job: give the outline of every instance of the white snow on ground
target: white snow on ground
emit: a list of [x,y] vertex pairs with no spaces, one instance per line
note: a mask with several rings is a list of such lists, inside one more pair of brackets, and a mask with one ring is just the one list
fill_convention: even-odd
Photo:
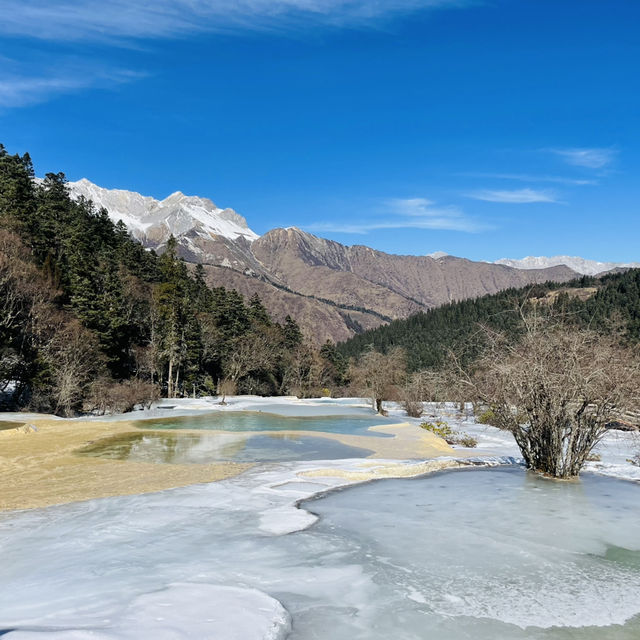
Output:
[[[138,640],[143,638],[164,639],[196,638],[201,639],[249,640],[256,638],[263,640],[283,640],[291,630],[290,616],[278,601],[255,589],[202,584],[179,583],[169,585],[157,591],[140,595],[131,601],[120,619],[106,631],[98,631],[87,629],[66,629],[62,631],[17,631],[10,634],[11,640],[38,640],[45,637],[49,640]],[[188,636],[183,630],[188,629]]]
[[[309,565],[301,582],[300,566],[286,572],[269,557],[271,552],[237,533],[245,530],[270,539],[306,529],[317,521],[317,515],[298,507],[299,502],[331,490],[367,481],[375,470],[394,465],[408,475],[426,471],[423,461],[353,459],[260,465],[242,475],[219,482],[151,494],[94,500],[46,509],[0,514],[0,552],[4,558],[1,572],[12,588],[0,590],[0,631],[7,630],[7,640],[36,640],[41,637],[76,640],[131,640],[146,637],[174,640],[190,638],[221,638],[232,640],[280,640],[290,631],[290,617],[277,598],[295,583],[299,598],[312,599],[325,590],[345,589],[339,596],[345,607],[367,601],[372,585],[360,566],[328,567]],[[228,398],[225,406],[216,398],[164,400],[152,409],[119,416],[127,420],[162,416],[193,415],[213,411],[262,411],[294,416],[372,414],[370,403],[362,399],[327,399],[267,398],[249,396]],[[388,404],[389,415],[417,425],[424,420],[443,419],[451,426],[479,439],[474,461],[491,465],[513,463],[520,454],[511,435],[475,421],[470,411],[460,412],[454,404],[428,405],[421,419],[410,419],[397,405]],[[640,480],[640,470],[627,462],[639,444],[633,433],[610,432],[598,447],[602,461],[588,464],[589,471],[631,480]],[[199,558],[207,548],[211,550],[204,565]],[[335,475],[313,473],[320,469],[333,471]],[[229,567],[229,558],[234,558],[233,571]],[[122,556],[129,559],[123,568]]]
[[[397,403],[388,403],[390,416],[395,416],[416,425],[426,421],[443,420],[457,432],[466,433],[477,439],[479,445],[473,451],[480,457],[488,455],[495,456],[511,456],[519,458],[520,454],[516,443],[511,433],[503,431],[489,425],[477,423],[470,405],[461,413],[456,403],[425,403],[425,412],[422,418],[409,418]],[[640,451],[640,433],[609,430],[593,452],[601,457],[600,461],[588,462],[585,466],[585,471],[632,481],[640,481],[640,468],[628,462]]]
[[[230,396],[226,398],[226,404],[221,404],[222,397],[211,396],[196,398],[163,399],[153,405],[150,409],[138,410],[124,414],[83,416],[66,420],[84,421],[89,420],[124,421],[199,415],[205,412],[228,412],[247,411],[271,413],[291,417],[303,417],[349,415],[375,415],[369,400],[360,398],[344,398],[336,399],[328,398],[302,399],[292,396],[269,397],[255,396]],[[3,412],[3,419],[24,421],[43,417],[43,415],[23,412]],[[47,418],[64,420],[57,416],[47,415]]]

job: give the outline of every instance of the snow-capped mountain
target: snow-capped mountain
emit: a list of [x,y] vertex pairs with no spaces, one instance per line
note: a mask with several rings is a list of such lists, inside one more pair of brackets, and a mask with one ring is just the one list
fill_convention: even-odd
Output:
[[505,258],[495,261],[495,264],[499,264],[521,269],[542,269],[561,265],[565,265],[574,271],[583,275],[595,275],[618,268],[640,268],[640,262],[625,263],[603,262],[596,261],[574,256],[557,256],[549,257],[541,256],[537,257],[529,256],[522,259],[511,259]]
[[345,340],[360,331],[375,327],[390,319],[400,318],[456,300],[474,298],[506,289],[550,280],[565,282],[575,278],[577,273],[565,266],[525,270],[449,256],[442,251],[426,256],[404,256],[388,254],[365,246],[348,246],[312,235],[294,227],[270,230],[260,237],[249,228],[245,220],[231,209],[220,209],[206,198],[187,196],[178,191],[161,201],[129,191],[104,189],[85,179],[67,184],[72,197],[83,197],[106,210],[113,221],[121,220],[142,244],[161,253],[171,233],[177,239],[177,253],[188,262],[202,264],[208,285],[237,289],[246,299],[257,293],[275,319],[281,322],[290,314],[317,343]]
[[124,190],[102,188],[83,178],[76,182],[69,182],[68,187],[72,197],[77,198],[81,196],[93,201],[98,208],[105,208],[114,222],[121,220],[135,237],[147,245],[159,246],[172,234],[178,238],[187,237],[191,239],[191,243],[195,248],[200,243],[196,240],[207,240],[214,236],[219,236],[234,241],[244,237],[249,243],[260,237],[250,229],[243,217],[231,209],[219,209],[210,199],[194,196],[188,196],[178,191],[161,200]]

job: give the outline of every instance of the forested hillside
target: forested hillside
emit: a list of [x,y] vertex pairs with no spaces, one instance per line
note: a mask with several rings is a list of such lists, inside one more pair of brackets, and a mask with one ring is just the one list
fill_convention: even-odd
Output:
[[517,289],[510,289],[496,294],[450,304],[368,331],[338,345],[339,352],[346,357],[357,357],[371,347],[384,353],[397,346],[406,349],[410,371],[442,367],[451,349],[468,360],[478,353],[481,346],[481,325],[514,335],[522,328],[520,309],[528,311],[535,307],[563,314],[568,322],[606,332],[620,332],[624,340],[640,341],[640,269],[606,275],[599,278],[587,277],[566,284],[550,283]]
[[172,238],[161,257],[132,238],[122,223],[114,224],[103,209],[98,211],[90,201],[70,199],[62,173],[48,173],[43,181],[35,181],[30,156],[10,155],[0,144],[0,399],[5,408],[25,407],[68,415],[80,409],[126,409],[161,394],[172,396],[215,391],[220,380],[231,390],[259,393],[281,393],[304,385],[308,371],[314,365],[330,381],[334,366],[320,353],[304,346],[298,325],[288,317],[282,325],[272,321],[257,295],[247,303],[237,291],[207,287],[201,265],[192,272],[178,256]]
[[305,343],[297,323],[287,316],[281,324],[273,321],[257,294],[247,302],[237,291],[207,285],[203,265],[189,265],[179,258],[175,240],[170,238],[161,256],[143,247],[121,223],[114,224],[104,209],[97,209],[89,200],[70,198],[63,173],[48,173],[44,180],[35,180],[30,156],[10,155],[0,144],[0,407],[23,408],[69,415],[82,410],[127,410],[158,397],[223,392],[309,395],[350,383],[346,360],[372,347],[384,353],[397,346],[405,348],[410,372],[441,366],[451,348],[471,359],[481,346],[479,325],[516,334],[522,325],[517,308],[530,306],[561,311],[574,323],[620,333],[628,340],[640,340],[640,269],[596,278],[585,277],[569,284],[547,283],[451,304],[361,334],[335,348],[330,342],[320,349]]

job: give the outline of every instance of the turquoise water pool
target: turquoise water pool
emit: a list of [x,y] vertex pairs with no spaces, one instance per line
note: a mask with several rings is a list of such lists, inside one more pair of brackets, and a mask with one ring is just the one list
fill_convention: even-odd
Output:
[[79,455],[111,459],[158,463],[183,464],[211,463],[218,461],[247,462],[279,462],[299,460],[323,460],[349,458],[362,458],[371,455],[371,450],[349,446],[328,438],[297,435],[271,434],[246,436],[237,434],[158,434],[134,433],[102,439],[78,451]]
[[376,415],[345,415],[333,416],[293,417],[264,412],[245,412],[217,411],[199,415],[148,419],[137,421],[136,426],[147,429],[165,429],[169,430],[190,429],[218,430],[235,432],[250,431],[308,431],[371,436],[378,437],[391,437],[391,435],[368,430],[370,427],[397,423],[398,419],[387,418]]

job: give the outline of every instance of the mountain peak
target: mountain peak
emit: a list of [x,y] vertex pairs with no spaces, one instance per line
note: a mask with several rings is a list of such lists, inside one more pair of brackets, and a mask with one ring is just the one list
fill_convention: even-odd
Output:
[[126,224],[133,236],[148,246],[159,246],[172,234],[179,239],[188,236],[206,238],[217,236],[231,240],[236,240],[241,237],[250,242],[260,237],[248,227],[244,218],[231,209],[220,209],[210,199],[197,196],[188,196],[179,190],[160,200],[134,192],[115,189],[105,189],[84,178],[75,182],[69,182],[68,187],[72,197],[83,197],[93,201],[97,207],[105,208],[114,222],[121,220]]
[[495,261],[495,264],[499,264],[525,270],[546,268],[563,265],[582,275],[589,275],[591,276],[618,268],[636,268],[640,267],[640,262],[621,263],[609,262],[602,262],[583,258],[578,256],[557,255],[552,257],[540,256],[528,256],[522,259],[513,259],[503,258]]

